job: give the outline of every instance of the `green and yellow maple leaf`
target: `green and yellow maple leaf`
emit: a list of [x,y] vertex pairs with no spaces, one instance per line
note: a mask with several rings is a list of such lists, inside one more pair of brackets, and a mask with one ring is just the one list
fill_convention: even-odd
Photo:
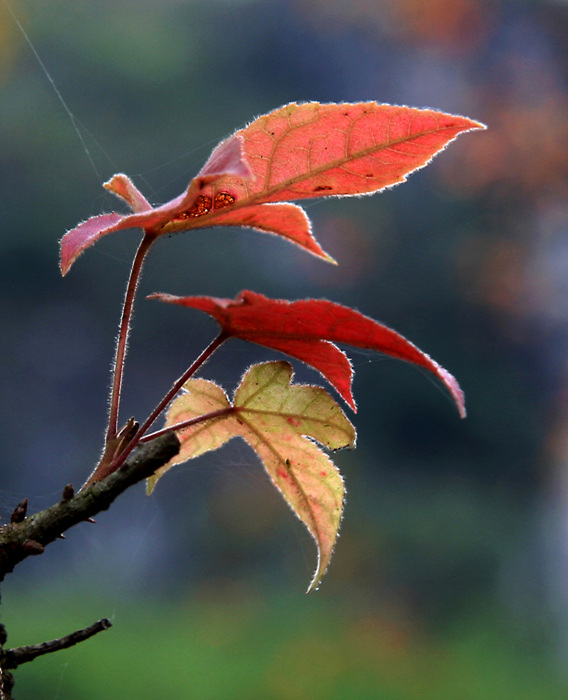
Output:
[[167,414],[166,427],[176,428],[182,444],[180,453],[149,480],[148,491],[152,491],[157,480],[171,467],[219,447],[232,438],[239,435],[256,451],[272,481],[315,540],[318,551],[318,564],[308,592],[317,588],[329,564],[337,536],[342,515],[345,490],[342,477],[330,458],[314,441],[331,450],[355,446],[356,431],[340,407],[322,387],[292,384],[293,369],[287,361],[256,364],[247,371],[230,402],[222,388],[213,382],[202,379],[190,379],[184,386],[185,392],[173,401]]

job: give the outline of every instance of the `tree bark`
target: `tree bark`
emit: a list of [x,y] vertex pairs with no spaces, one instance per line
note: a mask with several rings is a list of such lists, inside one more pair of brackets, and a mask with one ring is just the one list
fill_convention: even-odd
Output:
[[[27,517],[27,499],[17,505],[12,514],[10,523],[0,527],[0,582],[22,561],[29,556],[42,554],[48,544],[63,537],[64,532],[78,523],[91,520],[94,515],[109,508],[112,502],[129,487],[153,475],[156,470],[165,464],[179,452],[180,444],[175,432],[169,432],[149,442],[143,444],[132,453],[122,467],[105,478],[92,484],[76,494],[71,484],[65,487],[59,502],[47,509]],[[13,700],[12,692],[14,681],[11,670],[42,655],[63,649],[85,640],[110,627],[110,621],[103,619],[86,628],[72,633],[62,638],[39,644],[4,650],[7,636],[4,626],[0,624],[0,700]]]

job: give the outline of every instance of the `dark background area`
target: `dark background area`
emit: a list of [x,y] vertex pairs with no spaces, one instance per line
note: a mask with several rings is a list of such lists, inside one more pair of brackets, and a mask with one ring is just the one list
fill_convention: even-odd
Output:
[[[0,256],[2,478],[0,512],[4,520],[24,496],[34,511],[54,503],[66,483],[82,484],[98,458],[104,431],[109,371],[123,290],[139,231],[110,235],[84,254],[64,280],[58,271],[58,239],[79,221],[122,206],[99,185],[116,172],[126,172],[154,204],[180,194],[217,142],[257,116],[290,101],[376,101],[460,113],[488,124],[487,132],[466,134],[404,185],[371,197],[307,202],[318,241],[340,264],[335,269],[277,238],[238,229],[211,229],[159,241],[145,271],[141,291],[232,296],[245,287],[278,298],[325,297],[354,307],[404,334],[457,376],[466,394],[469,416],[461,422],[451,402],[423,372],[369,352],[350,352],[356,372],[358,449],[335,455],[349,490],[341,538],[319,593],[303,598],[315,564],[314,545],[269,483],[253,453],[240,441],[171,471],[149,499],[137,488],[94,525],[83,525],[37,560],[27,561],[3,587],[2,614],[13,643],[31,643],[69,632],[113,611],[116,628],[62,660],[41,661],[19,673],[20,697],[82,697],[311,698],[565,698],[568,651],[568,147],[568,6],[565,2],[444,0],[266,0],[35,2],[10,2],[67,106],[66,111],[7,7],[0,2],[0,161],[2,186]],[[215,324],[203,315],[139,299],[127,365],[122,416],[142,418],[215,333]],[[250,363],[279,356],[234,340],[201,373],[231,389]],[[188,685],[153,687],[94,673],[102,659],[128,658],[122,673],[140,680],[154,642],[175,647],[161,663],[161,673]],[[316,374],[297,366],[297,380],[318,381]]]

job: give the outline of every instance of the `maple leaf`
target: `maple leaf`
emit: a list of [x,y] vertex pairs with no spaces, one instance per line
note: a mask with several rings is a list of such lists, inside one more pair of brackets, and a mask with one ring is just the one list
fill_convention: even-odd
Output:
[[156,237],[168,233],[220,225],[249,227],[282,236],[313,254],[333,263],[314,238],[308,217],[299,205],[278,202],[314,197],[368,194],[403,181],[409,173],[427,164],[432,157],[463,131],[485,128],[481,123],[466,118],[433,111],[379,104],[374,102],[351,104],[323,104],[311,102],[303,104],[293,103],[262,116],[218,145],[200,172],[190,183],[185,192],[163,205],[153,208],[125,174],[116,175],[103,186],[127,202],[135,213],[127,215],[112,213],[93,217],[67,232],[61,242],[61,271],[65,275],[79,255],[103,236],[122,229],[141,227],[147,235]]
[[[292,384],[293,371],[289,362],[279,361],[254,365],[244,375],[231,403],[222,388],[209,380],[189,379],[184,386],[185,392],[172,402],[166,417],[166,427],[180,426],[178,433],[181,443],[180,453],[148,480],[148,493],[152,491],[158,479],[171,467],[219,447],[235,436],[243,438],[258,454],[270,478],[298,518],[303,522],[314,539],[318,550],[318,564],[308,592],[317,588],[328,566],[334,547],[342,515],[345,490],[341,476],[332,461],[312,440],[332,450],[355,446],[355,429],[332,397],[321,387]],[[203,416],[212,413],[214,417],[204,420]]]
[[212,316],[219,324],[227,337],[236,337],[280,351],[302,361],[319,371],[339,393],[352,409],[356,410],[351,388],[353,372],[347,356],[334,343],[344,343],[355,347],[374,350],[412,363],[427,369],[440,379],[449,391],[457,406],[461,416],[465,416],[464,396],[457,381],[451,374],[413,344],[395,331],[352,309],[331,301],[309,299],[292,302],[270,299],[261,294],[244,289],[233,300],[204,296],[189,296],[183,297],[160,293],[153,294],[148,297],[162,301],[200,310]]

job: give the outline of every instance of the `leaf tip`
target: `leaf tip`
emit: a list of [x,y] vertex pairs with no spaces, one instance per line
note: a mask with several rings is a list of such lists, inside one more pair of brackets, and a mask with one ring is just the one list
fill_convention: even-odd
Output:
[[308,595],[318,590],[319,588],[319,582],[316,583],[312,582],[306,591],[306,595]]
[[318,560],[318,566],[312,580],[309,585],[306,591],[306,596],[318,590],[322,579],[325,572],[321,570],[320,562]]
[[178,298],[173,295],[168,294],[164,293],[156,292],[145,296],[146,299],[156,299],[162,301],[172,301]]
[[318,561],[316,570],[310,583],[306,591],[306,595],[313,593],[318,591],[322,582],[324,576],[327,572],[333,551],[329,552],[328,556],[326,557],[327,561],[322,561],[322,556],[318,549]]
[[484,123],[473,120],[471,120],[472,126],[471,125],[471,130],[487,130],[488,126]]
[[249,163],[245,152],[244,139],[241,134],[235,133],[230,137],[220,142],[211,154],[199,174],[200,177],[210,177],[222,175],[233,175],[248,179],[254,178],[254,174]]
[[138,213],[151,210],[152,207],[128,176],[122,173],[114,174],[108,181],[102,184],[105,189],[126,202],[134,212]]
[[63,260],[60,260],[60,264],[59,264],[61,276],[63,277],[66,276],[67,273],[69,269],[69,267],[68,265],[64,265]]
[[438,365],[439,369],[439,374],[450,393],[457,407],[461,419],[467,418],[467,413],[465,405],[465,397],[464,393],[455,377],[449,372],[442,367]]
[[78,255],[72,254],[67,244],[66,235],[60,240],[60,255],[59,266],[62,277],[66,276],[73,263]]
[[156,484],[158,478],[156,474],[154,474],[146,480],[146,495],[149,496],[152,494],[155,488]]

